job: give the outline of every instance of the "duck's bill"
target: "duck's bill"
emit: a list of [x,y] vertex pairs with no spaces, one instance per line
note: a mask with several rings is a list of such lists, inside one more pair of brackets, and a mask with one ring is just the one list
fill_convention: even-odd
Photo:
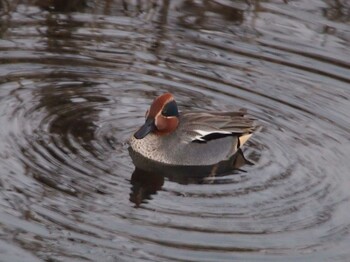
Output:
[[147,119],[144,125],[136,132],[135,131],[134,137],[137,139],[141,139],[143,138],[150,133],[155,130],[155,126],[154,119]]

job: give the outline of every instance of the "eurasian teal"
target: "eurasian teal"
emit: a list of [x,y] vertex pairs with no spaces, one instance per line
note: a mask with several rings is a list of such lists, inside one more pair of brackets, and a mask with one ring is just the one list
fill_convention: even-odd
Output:
[[163,164],[178,166],[205,166],[214,165],[220,162],[230,159],[237,151],[251,136],[256,129],[253,119],[244,116],[246,111],[226,112],[185,112],[179,113],[177,105],[172,94],[166,93],[155,99],[146,114],[146,118],[145,122],[139,130],[135,132],[129,141],[132,150],[147,159]]

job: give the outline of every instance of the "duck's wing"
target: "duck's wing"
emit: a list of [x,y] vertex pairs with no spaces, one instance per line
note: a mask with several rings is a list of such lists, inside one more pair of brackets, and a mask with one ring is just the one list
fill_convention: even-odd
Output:
[[183,137],[183,141],[188,142],[206,143],[206,142],[228,136],[235,136],[239,138],[238,145],[242,145],[246,142],[257,127],[253,118],[246,117],[244,111],[239,111],[235,112],[213,113],[206,112],[183,113],[180,120]]

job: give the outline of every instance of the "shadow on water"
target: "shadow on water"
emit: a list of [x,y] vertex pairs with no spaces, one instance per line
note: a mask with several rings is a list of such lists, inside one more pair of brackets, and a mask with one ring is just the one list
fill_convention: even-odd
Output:
[[223,5],[217,2],[211,1],[183,1],[179,8],[182,14],[179,18],[179,25],[186,27],[189,27],[193,29],[208,29],[206,30],[214,29],[221,24],[223,19],[229,22],[233,22],[234,24],[239,25],[243,22],[244,18],[244,12],[240,9],[236,7]]
[[54,0],[50,1],[40,0],[34,0],[33,3],[34,4],[43,9],[48,11],[55,12],[61,12],[65,13],[68,12],[72,12],[83,11],[87,4],[87,0]]

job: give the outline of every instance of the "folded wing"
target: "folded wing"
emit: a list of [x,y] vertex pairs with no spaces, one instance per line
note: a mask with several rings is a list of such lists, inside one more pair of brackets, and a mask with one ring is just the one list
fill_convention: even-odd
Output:
[[236,112],[214,113],[203,112],[189,113],[183,113],[182,118],[186,119],[186,124],[183,128],[186,133],[186,142],[202,143],[206,143],[213,140],[218,139],[229,136],[236,136],[238,139],[238,148],[245,143],[256,129],[255,120],[249,117],[246,117],[244,111],[238,111]]

